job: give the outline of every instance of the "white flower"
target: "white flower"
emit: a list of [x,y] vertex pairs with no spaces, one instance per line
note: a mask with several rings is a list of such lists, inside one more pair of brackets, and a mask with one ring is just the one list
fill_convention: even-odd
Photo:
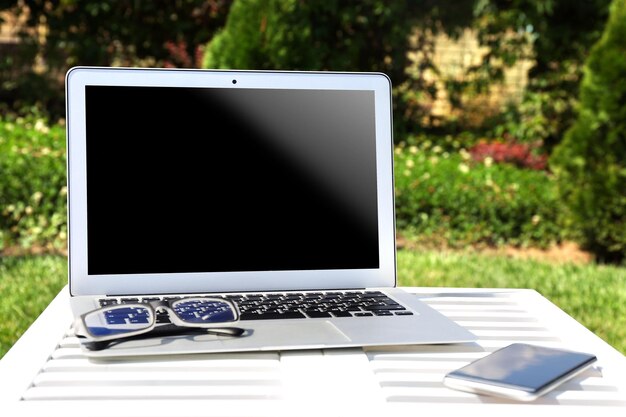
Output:
[[492,166],[494,161],[492,157],[488,156],[486,157],[485,158],[483,162],[486,167],[490,167]]
[[418,151],[418,147],[413,145],[409,147],[409,152],[412,154],[416,154]]
[[49,132],[49,128],[48,127],[42,119],[38,119],[35,124],[34,129],[35,130],[44,134]]
[[471,158],[471,154],[465,149],[463,148],[459,150],[459,153],[462,159],[466,161],[470,160]]
[[460,163],[458,167],[459,171],[460,171],[465,174],[469,173],[470,169],[470,168],[467,164],[463,163]]
[[406,167],[409,168],[413,168],[414,166],[415,165],[413,160],[412,159],[408,159],[407,161],[406,159]]
[[532,216],[531,221],[533,225],[537,225],[541,220],[541,216],[536,214]]

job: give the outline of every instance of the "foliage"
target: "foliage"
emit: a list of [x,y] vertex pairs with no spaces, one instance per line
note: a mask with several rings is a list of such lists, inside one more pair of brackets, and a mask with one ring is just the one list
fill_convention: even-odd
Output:
[[467,150],[461,148],[458,153],[449,153],[439,146],[406,146],[402,144],[396,147],[395,157],[396,216],[398,229],[412,233],[442,239],[444,244],[455,246],[470,244],[500,245],[504,244],[546,246],[562,240],[566,237],[559,223],[559,203],[557,199],[555,185],[548,173],[542,171],[522,170],[510,164],[495,164],[492,158],[486,158],[483,163],[475,163]]
[[555,150],[551,163],[558,176],[560,194],[570,210],[571,221],[581,227],[583,243],[601,259],[620,262],[626,258],[626,77],[626,0],[615,0],[612,5],[610,18],[602,38],[592,49],[585,67],[585,73],[581,88],[581,104],[577,121],[567,133],[563,141]]
[[469,251],[461,252],[429,251],[423,250],[417,251],[399,250],[397,256],[398,281],[403,286],[479,288],[532,288],[540,293],[621,352],[626,354],[626,269],[613,266],[565,262],[559,263],[519,259],[493,255],[482,255]]
[[0,305],[0,315],[3,319],[0,325],[0,359],[41,313],[67,282],[67,258],[60,256],[50,256],[8,257],[0,257],[0,296],[4,300]]
[[[197,48],[203,46],[212,36],[216,29],[222,26],[230,6],[231,0],[197,0],[151,1],[142,2],[131,0],[111,1],[97,0],[52,2],[45,0],[24,0],[19,2],[0,0],[0,10],[9,10],[25,21],[21,34],[21,40],[14,53],[0,58],[0,93],[5,102],[12,102],[15,107],[37,103],[50,112],[54,118],[62,116],[64,111],[63,94],[63,76],[70,67],[78,65],[179,66],[195,65],[193,58],[197,53]],[[45,39],[41,28],[43,23],[46,27]]]
[[59,250],[65,247],[67,234],[66,215],[66,194],[65,131],[61,125],[49,125],[47,120],[35,112],[27,117],[0,119],[0,170],[2,174],[0,182],[0,249],[9,245],[19,245],[23,247],[39,246],[49,250]]
[[[547,154],[551,152],[553,146],[560,141],[564,131],[570,126],[575,116],[574,109],[578,101],[576,95],[577,87],[568,91],[563,89],[546,91],[537,91],[533,89],[528,89],[524,92],[522,100],[518,103],[508,103],[505,107],[504,111],[486,123],[492,136],[510,139],[526,143],[540,143]],[[539,81],[530,81],[535,84]]]
[[534,152],[539,144],[532,145],[511,141],[507,142],[495,141],[490,142],[480,142],[469,148],[469,152],[474,161],[483,162],[489,158],[496,163],[510,163],[520,168],[527,168],[537,170],[542,170],[546,168],[547,158],[546,154],[537,154]]
[[504,115],[504,126],[496,126],[496,136],[501,136],[506,131],[518,140],[534,142],[541,140],[549,153],[560,140],[575,118],[575,107],[577,103],[578,88],[582,74],[582,67],[591,47],[600,37],[607,17],[610,0],[573,1],[567,0],[485,0],[477,2],[475,24],[481,44],[490,48],[480,65],[470,69],[476,81],[471,85],[486,88],[495,80],[502,79],[503,69],[523,58],[532,58],[534,63],[528,74],[529,84],[520,106],[510,106]]
[[[591,47],[600,37],[607,19],[610,0],[588,0],[582,1],[560,0],[551,0],[552,6],[544,0],[539,0],[537,4],[538,16],[530,22],[536,28],[537,36],[534,41],[534,52],[535,64],[529,73],[529,91],[536,95],[541,105],[540,110],[546,122],[545,127],[547,135],[543,140],[548,152],[562,139],[564,133],[571,125],[575,118],[575,110],[583,65]],[[528,99],[532,100],[534,96],[530,95]]]

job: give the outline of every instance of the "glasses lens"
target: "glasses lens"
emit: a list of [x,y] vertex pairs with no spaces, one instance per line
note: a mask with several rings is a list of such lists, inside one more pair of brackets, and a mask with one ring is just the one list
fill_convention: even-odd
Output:
[[176,302],[171,306],[177,316],[184,322],[192,324],[200,324],[223,323],[231,322],[237,320],[237,314],[229,303],[215,299],[208,299],[196,298],[194,299],[184,299]]
[[103,310],[98,310],[87,314],[84,318],[84,322],[89,332],[94,336],[98,336],[121,335],[134,332],[145,329],[151,326],[153,318],[152,314],[147,308],[140,306],[125,306],[124,305],[111,307]]

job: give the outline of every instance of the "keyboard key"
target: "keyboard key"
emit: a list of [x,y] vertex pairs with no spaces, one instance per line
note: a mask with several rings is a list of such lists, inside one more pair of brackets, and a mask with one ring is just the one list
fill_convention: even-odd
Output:
[[314,318],[331,317],[331,314],[327,312],[317,311],[305,311],[306,315],[309,317]]
[[406,308],[400,305],[371,305],[373,306],[362,307],[366,310],[371,311],[380,311],[385,310],[383,311],[396,310],[406,310]]
[[294,319],[307,318],[304,314],[297,312],[289,312],[285,313],[242,313],[240,317],[241,320],[254,320],[275,319]]
[[102,307],[113,305],[117,305],[118,303],[117,299],[101,299],[97,301],[99,301],[99,305]]

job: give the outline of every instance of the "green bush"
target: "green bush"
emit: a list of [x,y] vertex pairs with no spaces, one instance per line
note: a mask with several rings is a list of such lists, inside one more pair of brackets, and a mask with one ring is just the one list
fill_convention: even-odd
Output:
[[551,159],[552,167],[558,177],[559,191],[569,210],[571,224],[581,231],[582,243],[601,260],[619,262],[626,258],[626,0],[616,0],[612,3],[610,17],[603,36],[593,47],[588,58],[580,91],[580,107],[577,121],[567,133],[562,143],[556,148]]
[[559,205],[554,182],[547,172],[522,169],[506,164],[494,164],[492,159],[488,158],[482,163],[473,162],[470,153],[463,149],[453,153],[447,151],[441,146],[425,142],[424,146],[398,145],[395,151],[395,173],[396,215],[398,228],[412,235],[434,237],[451,246],[461,246],[467,244],[548,246],[565,238],[559,223]]
[[548,155],[552,150],[554,145],[562,139],[563,134],[575,119],[574,108],[577,102],[577,91],[568,91],[555,87],[551,91],[536,91],[528,89],[525,93],[520,103],[509,103],[503,112],[491,121],[490,135],[509,140],[513,139],[523,143],[541,143]]
[[35,114],[27,117],[0,118],[0,249],[17,245],[25,248],[38,247],[49,250],[64,249],[67,235],[66,212],[66,174],[65,131],[62,125],[49,126],[47,120]]

